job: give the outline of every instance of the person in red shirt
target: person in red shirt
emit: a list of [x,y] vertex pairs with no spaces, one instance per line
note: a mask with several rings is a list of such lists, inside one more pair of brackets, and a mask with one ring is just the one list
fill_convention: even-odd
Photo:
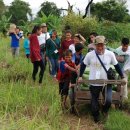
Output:
[[65,40],[63,40],[61,44],[60,57],[62,57],[64,52],[69,49],[69,46],[74,43],[74,40],[72,38],[72,34],[70,30],[69,30],[65,32]]
[[40,68],[39,78],[39,82],[41,85],[44,73],[45,67],[42,61],[42,58],[40,54],[40,48],[38,39],[37,35],[38,36],[41,34],[42,30],[43,29],[39,26],[34,26],[33,30],[32,31],[32,35],[30,37],[30,57],[31,61],[33,64],[33,71],[32,76],[34,83],[36,79],[36,75],[38,71],[39,66]]
[[71,74],[72,72],[76,72],[77,74],[77,70],[75,65],[72,61],[72,52],[69,50],[68,49],[65,53],[64,60],[63,58],[60,62],[58,74],[57,78],[59,82],[59,92],[61,96],[62,107],[64,108],[68,107],[66,105],[66,102],[68,94],[69,87],[71,78]]

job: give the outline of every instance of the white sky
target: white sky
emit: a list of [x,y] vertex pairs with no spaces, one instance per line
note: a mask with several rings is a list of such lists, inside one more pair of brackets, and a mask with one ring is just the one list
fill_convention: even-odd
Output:
[[[40,8],[41,3],[45,2],[46,0],[23,0],[24,1],[28,2],[29,3],[32,10],[32,13],[35,15]],[[70,0],[68,1],[72,4],[70,5],[74,5],[74,7],[76,7],[80,9],[80,10],[84,12],[86,6],[88,2],[88,0]],[[59,8],[63,7],[61,8],[67,8],[68,7],[67,4],[67,0],[48,0],[47,1],[52,2],[56,3],[56,4],[58,7]],[[14,0],[3,0],[6,5],[10,5],[10,3]],[[130,11],[130,0],[127,0],[127,6]],[[93,1],[94,3],[99,2],[104,0],[95,0]]]

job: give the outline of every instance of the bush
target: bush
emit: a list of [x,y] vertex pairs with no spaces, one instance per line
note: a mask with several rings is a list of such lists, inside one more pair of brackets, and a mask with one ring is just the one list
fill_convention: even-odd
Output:
[[63,31],[66,26],[70,26],[70,28],[73,34],[80,33],[85,37],[88,37],[91,32],[96,31],[98,26],[98,22],[97,22],[96,18],[87,18],[83,19],[82,16],[77,15],[73,13],[71,14],[70,14],[64,17],[63,20],[63,25],[62,23],[63,27]]
[[118,41],[118,42],[121,41],[122,37],[128,37],[129,39],[130,33],[129,29],[130,25],[130,24],[119,23],[115,23],[110,21],[104,21],[100,23],[99,22],[97,33],[98,31],[98,34],[104,35],[108,40],[109,42]]

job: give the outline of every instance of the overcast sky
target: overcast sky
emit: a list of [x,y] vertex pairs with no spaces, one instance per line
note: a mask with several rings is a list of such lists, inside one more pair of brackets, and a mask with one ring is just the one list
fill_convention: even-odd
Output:
[[[63,7],[61,8],[67,8],[67,0],[22,0],[28,2],[29,3],[32,10],[32,13],[35,15],[40,8],[41,3],[45,2],[46,1],[52,2],[56,3],[56,4],[58,7],[59,8]],[[88,0],[69,0],[72,6],[73,4],[76,9],[76,7],[79,8],[83,13],[88,2]],[[10,5],[10,3],[14,0],[3,0],[6,5]],[[130,0],[127,0],[127,6],[130,11]],[[104,0],[94,0],[94,3],[99,2]]]

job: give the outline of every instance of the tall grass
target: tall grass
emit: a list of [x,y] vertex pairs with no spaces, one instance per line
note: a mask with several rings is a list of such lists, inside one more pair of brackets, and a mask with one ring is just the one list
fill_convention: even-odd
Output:
[[[88,109],[84,108],[86,112],[82,111],[84,117],[87,112],[87,118],[79,119],[78,117],[72,117],[70,114],[63,114],[60,104],[60,97],[58,94],[58,84],[54,82],[48,74],[48,70],[47,69],[43,79],[42,87],[37,83],[33,83],[31,77],[32,69],[32,65],[25,57],[23,49],[20,50],[20,56],[14,59],[11,55],[9,41],[9,39],[2,39],[0,42],[0,98],[0,130],[71,130],[71,126],[75,129],[80,130],[84,126],[82,122],[85,122],[85,130],[90,128],[94,130],[95,129],[100,129],[100,127],[95,126],[91,120],[90,115]],[[111,112],[108,120],[105,124],[104,128],[107,130],[127,130],[125,128],[129,128],[130,120],[124,113],[119,111],[117,112]],[[22,41],[20,45],[22,49]],[[73,122],[73,118],[77,121]]]
[[[39,129],[52,130],[60,130],[61,128],[66,129],[68,129],[66,123],[63,127],[61,123],[59,123],[62,119],[62,113],[60,105],[60,100],[58,94],[57,84],[51,79],[48,74],[45,74],[43,81],[43,85],[40,87],[38,83],[33,83],[31,79],[32,65],[30,61],[28,64],[28,62],[24,55],[23,50],[19,53],[21,53],[19,58],[17,58],[13,59],[10,52],[9,45],[9,40],[2,40],[1,43],[0,49],[1,53],[0,58],[0,108],[0,129],[4,129],[8,130],[13,129],[24,129],[31,130],[36,129],[41,130]],[[22,46],[22,41],[21,43],[21,48]]]

